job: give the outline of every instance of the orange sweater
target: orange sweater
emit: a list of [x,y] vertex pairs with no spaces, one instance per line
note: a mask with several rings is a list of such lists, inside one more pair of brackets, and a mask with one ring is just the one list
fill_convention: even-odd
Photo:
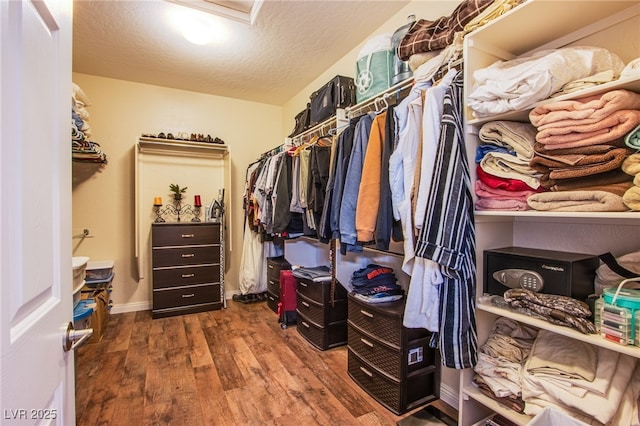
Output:
[[385,111],[376,116],[373,121],[364,161],[356,209],[356,221],[357,239],[361,242],[368,242],[374,240],[374,236],[380,200],[380,192],[381,172],[388,173],[388,170],[381,170],[382,153],[385,131],[386,116],[387,112]]

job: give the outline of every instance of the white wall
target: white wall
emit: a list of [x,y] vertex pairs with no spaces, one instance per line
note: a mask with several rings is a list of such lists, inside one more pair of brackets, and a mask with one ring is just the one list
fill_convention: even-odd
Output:
[[[75,73],[72,80],[81,87],[93,104],[88,108],[93,141],[98,142],[108,156],[108,163],[97,172],[94,166],[74,164],[73,211],[73,237],[79,235],[85,227],[90,230],[90,237],[83,239],[73,238],[74,255],[85,255],[94,260],[115,260],[115,273],[112,297],[115,312],[150,308],[151,290],[149,280],[138,282],[134,253],[134,148],[138,138],[142,133],[176,132],[201,133],[224,140],[229,147],[232,177],[231,204],[227,212],[232,217],[230,234],[233,251],[229,257],[226,279],[227,291],[237,291],[242,240],[242,196],[246,166],[268,148],[280,144],[282,113],[279,107],[196,93]],[[157,194],[168,200],[168,194]]]

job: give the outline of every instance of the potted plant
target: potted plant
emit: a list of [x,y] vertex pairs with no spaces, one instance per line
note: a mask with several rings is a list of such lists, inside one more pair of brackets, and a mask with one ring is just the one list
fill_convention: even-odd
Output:
[[182,195],[186,192],[187,188],[188,187],[184,187],[182,188],[177,184],[170,184],[170,190],[173,194],[174,200],[179,201],[182,199]]

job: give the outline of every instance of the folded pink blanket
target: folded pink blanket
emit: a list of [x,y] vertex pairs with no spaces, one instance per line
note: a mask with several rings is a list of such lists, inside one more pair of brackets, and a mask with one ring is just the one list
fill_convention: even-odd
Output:
[[555,102],[551,102],[537,107],[532,110],[529,115],[530,120],[533,125],[539,128],[543,125],[563,120],[595,119],[599,120],[611,114],[616,111],[625,109],[630,110],[636,110],[640,109],[640,94],[626,90],[615,90],[599,95],[591,96],[573,100],[567,100]]
[[530,209],[526,201],[519,200],[513,199],[501,199],[479,198],[474,204],[475,210],[494,210],[515,211],[519,211],[530,210]]
[[631,131],[640,124],[640,111],[632,110],[624,110],[619,114],[616,113],[615,120],[609,123],[614,125],[606,129],[602,129],[587,133],[582,133],[574,132],[563,135],[554,135],[542,138],[536,137],[537,141],[544,144],[547,149],[551,150],[555,149],[570,148],[600,144],[610,144],[613,140],[622,139]]
[[503,200],[508,199],[516,199],[524,201],[531,195],[537,192],[533,190],[510,190],[497,188],[493,188],[488,185],[481,180],[477,180],[475,186],[475,192],[478,197],[488,198],[493,199],[499,199]]
[[614,112],[610,115],[598,120],[594,122],[590,120],[574,120],[574,124],[569,124],[562,127],[555,127],[540,129],[536,135],[536,140],[541,142],[552,136],[567,135],[574,133],[586,136],[599,134],[603,131],[607,131],[621,125],[624,129],[624,136],[635,128],[640,122],[640,110],[620,110]]
[[561,191],[557,192],[551,192],[537,193],[531,196],[526,200],[532,209],[540,211],[573,212],[605,212],[628,211],[629,209],[623,201],[622,197],[609,192],[601,191]]

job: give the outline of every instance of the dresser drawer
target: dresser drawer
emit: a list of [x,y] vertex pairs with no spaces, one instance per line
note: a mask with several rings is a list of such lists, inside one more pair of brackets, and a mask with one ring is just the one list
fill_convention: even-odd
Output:
[[267,291],[274,294],[275,295],[279,295],[280,293],[280,286],[279,279],[275,279],[270,277],[268,277],[267,282]]
[[[298,280],[298,292],[307,298],[324,305],[330,302],[331,286],[331,282],[316,282],[306,279],[297,278]],[[342,285],[337,281],[335,284],[335,293],[334,300],[346,300],[346,291]]]
[[291,270],[291,264],[282,256],[278,257],[273,257],[267,258],[267,279],[278,281],[280,276],[280,270]]
[[399,416],[414,408],[432,401],[439,397],[439,388],[438,369],[434,366],[426,368],[402,381],[398,381],[375,369],[349,349],[348,354],[348,374],[357,384],[371,396],[388,409]]
[[348,319],[351,324],[373,336],[384,343],[399,348],[403,347],[406,342],[411,340],[430,336],[429,330],[424,329],[407,329],[402,326],[402,321],[404,309],[404,300],[394,302],[371,304],[361,301],[350,294],[348,296]]
[[152,229],[152,241],[153,247],[168,246],[196,245],[216,243],[220,243],[220,224],[209,223],[175,224],[153,224]]
[[299,315],[297,318],[297,330],[308,342],[318,349],[325,350],[335,347],[345,345],[347,342],[347,325],[346,321],[339,322],[323,327],[311,321],[303,315]]
[[220,272],[220,265],[200,265],[196,266],[180,267],[153,269],[153,285],[154,289],[198,284],[215,283],[219,283],[221,279]]
[[267,305],[273,312],[278,313],[279,296],[278,294],[274,294],[269,291],[267,293]]
[[219,245],[213,246],[200,246],[194,247],[190,246],[165,248],[153,248],[153,266],[154,270],[157,268],[179,266],[207,264],[220,264],[220,251],[221,249]]
[[350,324],[348,328],[348,341],[349,349],[355,353],[360,358],[376,368],[398,380],[413,372],[435,364],[435,350],[429,347],[429,337],[413,340],[407,343],[407,347],[399,351],[395,348],[385,345],[364,331]]
[[335,301],[333,306],[329,303],[323,305],[306,297],[298,289],[297,294],[297,309],[299,313],[320,326],[326,326],[332,323],[340,321],[346,321],[347,317],[346,300]]
[[216,303],[221,301],[220,288],[220,284],[213,284],[209,285],[199,285],[176,288],[162,289],[153,291],[153,308],[154,310],[187,306],[192,305],[212,303]]
[[354,301],[351,297],[349,300],[348,314],[349,322],[360,329],[365,330],[371,335],[389,345],[393,346],[396,350],[400,349],[402,340],[401,330],[402,328],[402,319],[400,316],[390,315],[382,311],[371,305],[364,305]]

